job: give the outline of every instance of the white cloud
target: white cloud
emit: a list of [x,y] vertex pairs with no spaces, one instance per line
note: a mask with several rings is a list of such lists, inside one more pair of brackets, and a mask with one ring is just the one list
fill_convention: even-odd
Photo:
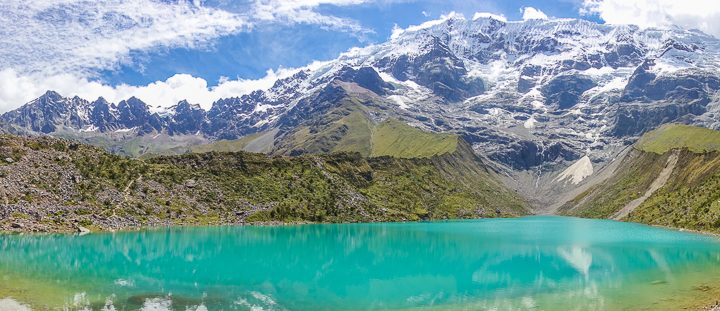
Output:
[[549,18],[548,17],[545,13],[538,9],[531,7],[524,7],[523,10],[523,14],[522,19],[526,21],[529,20],[535,19],[546,20]]
[[403,29],[399,26],[395,25],[392,31],[391,39],[396,39],[401,35],[406,32],[417,32],[417,31],[433,27],[434,26],[439,25],[451,19],[464,19],[464,16],[460,13],[459,13],[453,11],[445,15],[441,15],[439,19],[431,20],[425,22],[419,25],[413,25]]
[[624,0],[584,0],[580,14],[596,14],[606,22],[612,24],[633,24],[643,27],[664,27],[675,25],[689,29],[697,29],[720,38],[720,6],[717,0],[636,0],[632,1]]
[[0,66],[0,113],[16,108],[49,90],[55,90],[66,96],[76,95],[91,100],[101,96],[115,103],[134,95],[152,105],[171,106],[183,98],[208,108],[213,101],[223,97],[240,96],[253,90],[267,88],[278,78],[295,71],[291,70],[268,71],[266,77],[256,80],[239,79],[235,80],[222,79],[218,86],[212,87],[203,79],[184,74],[177,74],[164,81],[158,81],[145,86],[116,85],[111,86],[96,82],[96,73],[102,70],[114,70],[120,64],[132,62],[131,52],[180,47],[193,49],[207,47],[217,38],[268,24],[314,24],[329,28],[361,34],[368,32],[355,21],[322,14],[317,11],[321,5],[345,6],[362,4],[371,0],[257,0],[242,4],[234,11],[204,6],[200,0],[1,0],[0,5]]
[[206,80],[186,74],[177,74],[164,81],[159,81],[143,86],[135,86],[125,85],[111,86],[103,84],[70,74],[61,74],[49,76],[41,75],[22,75],[12,69],[0,70],[0,113],[6,112],[19,107],[49,90],[54,90],[67,97],[77,96],[92,101],[101,96],[107,100],[115,103],[133,96],[137,97],[153,107],[169,107],[185,99],[192,103],[200,104],[204,109],[209,109],[212,103],[218,99],[239,96],[250,93],[255,90],[266,89],[272,86],[277,79],[288,77],[302,69],[282,69],[275,71],[269,70],[265,77],[255,80],[229,80],[223,79],[217,86],[209,87]]
[[370,32],[355,21],[319,13],[319,5],[345,6],[362,4],[372,0],[258,0],[240,5],[235,12],[204,6],[200,0],[101,0],[2,0],[0,4],[0,58],[0,69],[12,68],[23,73],[39,73],[53,75],[71,72],[86,78],[99,70],[114,69],[120,63],[133,61],[129,56],[132,51],[143,51],[161,48],[201,48],[210,45],[217,38],[267,24],[312,24],[337,30],[355,33],[359,36]]
[[473,17],[473,20],[477,20],[483,18],[489,18],[504,22],[507,22],[507,18],[502,14],[497,14],[485,12],[476,12]]
[[103,1],[89,0],[5,0],[0,3],[0,56],[0,69],[13,68],[24,73],[39,73],[54,75],[72,72],[85,76],[95,69],[111,69],[119,63],[126,60],[131,51],[163,47],[184,47],[193,48],[204,45],[218,37],[246,29],[249,25],[245,18],[229,12],[205,7],[182,0],[175,3],[141,0],[107,0]]
[[278,22],[287,24],[302,23],[319,25],[337,29],[355,32],[366,33],[371,31],[363,27],[354,20],[342,18],[330,15],[325,15],[317,12],[317,8],[321,5],[345,6],[356,5],[372,2],[372,0],[272,0],[255,0],[253,7],[253,17],[260,21]]

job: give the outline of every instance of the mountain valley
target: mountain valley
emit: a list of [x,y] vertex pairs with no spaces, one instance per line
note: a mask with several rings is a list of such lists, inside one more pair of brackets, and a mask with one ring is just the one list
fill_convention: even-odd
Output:
[[[336,153],[353,154],[370,162],[389,157],[402,161],[423,161],[463,149],[463,159],[473,157],[483,172],[472,178],[489,179],[525,200],[534,213],[617,218],[651,221],[640,214],[663,190],[666,182],[680,190],[677,169],[654,191],[647,191],[668,163],[668,157],[679,166],[691,165],[700,156],[691,150],[654,153],[633,145],[641,136],[665,124],[678,123],[718,130],[720,126],[720,40],[695,30],[639,28],[634,26],[597,24],[586,20],[562,19],[507,22],[491,17],[468,19],[452,15],[441,22],[397,32],[387,42],[348,51],[336,59],[300,69],[277,80],[271,88],[216,101],[208,111],[184,100],[169,108],[158,108],[135,97],[113,104],[102,98],[91,101],[50,91],[18,109],[0,116],[7,132],[26,135],[47,135],[97,146],[115,154],[150,162],[197,157],[217,151],[262,153],[272,157],[333,157]],[[699,186],[711,181],[709,172],[697,181]],[[622,211],[630,201],[639,199],[637,207]],[[635,172],[631,180],[615,172]],[[530,212],[514,206],[512,215]],[[706,229],[711,224],[681,225]],[[408,214],[401,219],[422,219]],[[512,198],[512,206],[524,205]],[[669,219],[661,224],[677,225]],[[716,171],[711,166],[701,170]]]

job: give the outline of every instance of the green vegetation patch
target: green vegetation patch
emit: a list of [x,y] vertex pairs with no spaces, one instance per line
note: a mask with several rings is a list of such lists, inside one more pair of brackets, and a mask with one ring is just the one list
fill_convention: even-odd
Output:
[[371,146],[372,133],[374,125],[366,116],[364,112],[360,111],[353,111],[347,116],[341,119],[338,123],[338,127],[345,131],[342,138],[333,149],[333,152],[358,152],[365,157],[372,153]]
[[637,143],[635,147],[640,150],[653,153],[662,154],[674,149],[679,149],[686,148],[691,151],[697,153],[701,153],[715,151],[720,151],[720,131],[716,131],[710,129],[692,126],[676,124],[668,124],[645,134]]
[[[678,161],[667,182],[631,212],[625,220],[647,224],[714,232],[720,232],[720,151],[700,152],[699,144],[685,144],[682,149],[677,151]],[[614,176],[581,194],[561,208],[560,212],[567,215],[596,218],[608,218],[630,202],[642,196],[665,167],[671,152],[660,153],[659,145],[663,145],[666,150],[675,149],[668,146],[681,146],[675,142],[680,141],[678,132],[707,133],[714,135],[714,131],[683,126],[670,130],[671,135],[657,139],[653,139],[650,143],[655,145],[654,151],[632,150],[617,169]],[[675,137],[672,143],[659,143],[659,140],[671,139],[667,137]],[[698,142],[704,139],[691,139],[681,140],[686,142],[691,141]]]
[[720,153],[716,152],[701,154],[693,153],[689,151],[682,151],[679,160],[672,177],[667,184],[656,192],[628,216],[628,220],[650,224],[715,232],[720,232]]
[[356,94],[342,99],[339,105],[329,108],[315,118],[298,125],[293,130],[286,132],[281,132],[277,137],[276,145],[273,149],[272,154],[294,155],[309,154],[323,154],[343,152],[356,152],[365,157],[373,157],[390,156],[398,158],[429,158],[435,156],[452,153],[457,150],[459,137],[453,134],[434,133],[411,126],[399,120],[385,119],[384,107],[381,101],[374,98],[366,98]]
[[439,155],[452,153],[457,150],[459,136],[452,134],[444,134],[427,132],[396,120],[387,120],[377,126],[373,133],[372,146],[372,152],[371,156],[389,156],[401,158],[425,158]]

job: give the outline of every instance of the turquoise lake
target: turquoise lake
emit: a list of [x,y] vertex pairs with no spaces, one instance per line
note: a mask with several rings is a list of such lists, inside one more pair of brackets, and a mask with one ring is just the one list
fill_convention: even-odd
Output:
[[0,302],[16,302],[35,310],[375,310],[670,310],[707,302],[720,293],[720,244],[718,238],[621,222],[557,217],[527,217],[511,219],[410,223],[185,228],[84,235],[0,235]]

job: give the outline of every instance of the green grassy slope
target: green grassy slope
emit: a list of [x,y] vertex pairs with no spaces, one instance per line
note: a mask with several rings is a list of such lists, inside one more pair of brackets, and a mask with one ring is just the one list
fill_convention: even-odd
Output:
[[222,224],[257,222],[357,222],[509,216],[526,214],[527,210],[523,201],[504,187],[474,159],[468,147],[458,148],[458,152],[429,158],[407,159],[387,157],[365,158],[357,153],[343,153],[294,157],[277,157],[248,153],[211,153],[164,156],[144,160],[130,159],[106,153],[98,148],[51,138],[27,138],[0,135],[0,159],[13,158],[0,166],[0,230],[39,230],[46,231],[71,230],[78,225],[99,229],[113,229],[163,225]]
[[423,131],[396,120],[388,120],[375,127],[373,132],[371,144],[372,148],[371,156],[390,156],[404,158],[422,158],[451,153],[457,150],[459,137],[453,134],[432,133]]
[[633,150],[623,159],[617,171],[618,172],[607,180],[589,189],[561,207],[558,212],[564,215],[591,218],[609,218],[631,201],[641,197],[647,190],[663,168],[667,160],[667,155],[661,155]]
[[[356,152],[366,157],[391,156],[401,158],[425,158],[454,152],[457,148],[459,139],[458,135],[427,132],[409,125],[401,121],[390,119],[381,122],[377,124],[370,120],[364,110],[356,106],[349,109],[344,107],[337,110],[345,113],[340,118],[321,127],[300,126],[282,140],[279,147],[270,153],[277,154],[319,154],[343,152]],[[219,152],[235,152],[244,151],[247,145],[266,133],[258,133],[234,140],[222,140],[188,147],[186,151],[194,153]],[[186,152],[177,152],[181,154]]]
[[678,157],[677,163],[666,183],[629,214],[626,220],[651,224],[717,232],[720,232],[720,153],[717,148],[720,144],[720,132],[707,129],[680,125],[666,125],[643,136],[628,155],[622,161],[614,176],[582,194],[561,208],[562,213],[575,216],[605,218],[609,217],[631,201],[642,196],[665,167],[672,152]]
[[312,123],[300,126],[284,137],[280,138],[279,146],[273,153],[280,154],[318,154],[338,152],[357,152],[366,157],[391,156],[401,158],[425,158],[455,152],[458,146],[459,136],[452,134],[432,133],[416,128],[398,120],[391,119],[375,122],[368,116],[372,113],[372,109],[358,103],[353,99],[346,99],[345,103],[332,110],[322,118]]
[[714,151],[720,151],[720,132],[709,129],[685,125],[675,124],[668,124],[646,134],[637,142],[636,148],[643,151],[661,154],[665,153],[673,149],[680,149],[685,148],[693,152],[700,153]]
[[720,152],[698,153],[685,150],[679,153],[678,164],[672,176],[666,185],[658,190],[639,207],[627,217],[627,220],[644,223],[715,232],[720,232]]
[[318,119],[308,123],[300,125],[279,138],[276,148],[271,152],[275,154],[290,155],[303,154],[324,154],[336,152],[357,152],[366,157],[371,155],[371,148],[372,132],[375,125],[367,116],[368,108],[360,103],[355,99],[345,99],[343,104],[333,109]]

